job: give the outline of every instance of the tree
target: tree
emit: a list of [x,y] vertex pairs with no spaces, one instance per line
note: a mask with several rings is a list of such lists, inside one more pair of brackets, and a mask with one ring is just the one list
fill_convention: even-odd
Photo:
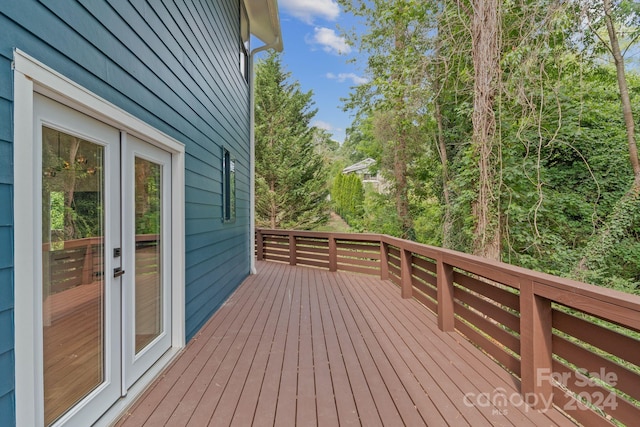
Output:
[[501,25],[501,10],[498,0],[470,0],[468,3],[462,0],[458,0],[459,9],[468,17],[472,45],[471,54],[473,61],[474,77],[472,122],[473,126],[471,153],[477,164],[477,195],[473,203],[474,227],[473,250],[474,254],[499,261],[501,252],[500,189],[498,166],[499,162],[499,139],[496,134],[497,129],[495,107],[498,91],[500,72],[501,47],[500,43]]
[[362,211],[364,199],[364,189],[360,177],[353,173],[345,175],[341,171],[334,179],[331,191],[332,199],[337,213],[344,218],[349,225],[353,225],[354,221],[359,219],[363,213]]
[[316,112],[312,107],[312,92],[302,92],[298,81],[290,81],[290,73],[283,70],[281,59],[277,53],[272,53],[256,65],[255,98],[256,120],[256,220],[258,225],[279,228],[310,229],[327,221],[329,214],[327,195],[327,170],[322,156],[315,145],[326,140],[317,136],[317,130],[309,124]]
[[[607,31],[608,41],[600,36],[597,30],[593,31],[613,58],[615,66],[622,113],[625,125],[629,158],[634,177],[629,190],[619,199],[606,222],[597,232],[586,247],[585,253],[578,266],[577,271],[580,276],[581,271],[602,267],[605,262],[607,254],[613,249],[617,242],[623,239],[632,229],[637,220],[636,214],[640,208],[640,159],[638,155],[635,132],[635,123],[625,69],[624,57],[620,47],[614,13],[614,8],[611,0],[602,0],[601,19],[595,18],[596,22],[604,22]],[[623,14],[624,20],[631,21],[640,20],[640,12],[623,0],[618,5]]]
[[339,0],[345,10],[363,19],[366,27],[366,33],[348,35],[350,43],[358,46],[359,50],[368,54],[368,73],[373,79],[355,90],[346,104],[347,108],[358,110],[360,114],[371,118],[374,122],[374,137],[379,140],[383,148],[381,166],[390,172],[397,216],[401,224],[401,237],[415,239],[410,203],[410,185],[408,180],[410,166],[417,147],[423,142],[413,137],[423,114],[423,91],[425,87],[424,58],[430,42],[428,21],[437,5],[427,2],[411,0],[398,0],[391,2],[380,0]]
[[[364,19],[367,29],[349,40],[367,55],[368,84],[357,87],[346,105],[359,112],[341,151],[345,156],[375,158],[380,168],[396,185],[389,194],[372,197],[365,193],[362,229],[404,235],[395,172],[402,171],[406,179],[408,211],[416,239],[564,276],[573,276],[577,264],[586,267],[581,279],[621,289],[640,289],[640,193],[634,183],[638,180],[633,110],[640,103],[640,76],[635,68],[624,69],[625,52],[636,53],[635,43],[640,39],[640,5],[632,0],[514,0],[458,0],[454,2],[427,2],[411,0],[344,2],[345,9]],[[408,144],[404,171],[393,163],[401,155],[397,135]],[[433,237],[442,226],[441,241]],[[401,36],[412,34],[410,42]]]

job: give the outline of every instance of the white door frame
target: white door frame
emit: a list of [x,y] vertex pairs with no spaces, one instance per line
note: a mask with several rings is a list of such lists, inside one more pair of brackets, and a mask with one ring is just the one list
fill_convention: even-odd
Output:
[[119,401],[97,423],[104,426],[115,418],[179,351],[185,345],[184,292],[184,161],[185,149],[183,144],[84,88],[16,48],[12,65],[14,80],[14,281],[14,326],[16,425],[42,425],[44,404],[41,393],[42,373],[42,342],[37,340],[41,327],[41,304],[37,298],[37,290],[42,278],[42,265],[33,265],[33,256],[41,251],[41,239],[39,179],[40,175],[39,153],[35,143],[33,109],[35,92],[45,95],[105,123],[150,142],[172,154],[172,192],[173,198],[172,215],[173,219],[172,236],[173,253],[171,326],[172,330],[171,350],[129,390],[127,396]]

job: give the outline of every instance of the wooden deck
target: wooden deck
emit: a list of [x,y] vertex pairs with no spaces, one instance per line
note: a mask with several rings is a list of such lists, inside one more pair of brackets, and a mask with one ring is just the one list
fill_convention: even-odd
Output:
[[539,412],[523,404],[518,389],[518,381],[457,333],[444,333],[438,330],[435,316],[415,300],[401,299],[399,288],[391,283],[368,276],[331,272],[270,262],[258,262],[258,274],[248,278],[188,345],[181,355],[117,422],[117,426],[218,426],[237,425],[274,426],[400,425],[516,426],[575,425],[555,409]]

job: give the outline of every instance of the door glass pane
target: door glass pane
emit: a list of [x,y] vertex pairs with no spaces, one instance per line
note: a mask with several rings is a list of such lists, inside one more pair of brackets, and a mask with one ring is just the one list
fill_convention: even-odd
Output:
[[162,320],[161,233],[162,225],[161,209],[162,205],[161,166],[147,160],[135,157],[135,214],[136,246],[135,255],[135,350],[136,354],[162,333]]
[[43,127],[42,160],[43,341],[45,422],[51,424],[104,381],[104,159],[104,147],[53,129]]

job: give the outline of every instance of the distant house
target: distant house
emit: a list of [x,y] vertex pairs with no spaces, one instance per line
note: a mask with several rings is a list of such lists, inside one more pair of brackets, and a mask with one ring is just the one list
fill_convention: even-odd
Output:
[[368,158],[347,167],[342,170],[342,174],[348,174],[355,173],[360,177],[364,185],[370,184],[374,190],[379,193],[385,193],[387,190],[387,184],[378,170],[376,173],[371,173],[371,167],[377,163],[373,158]]
[[[253,164],[251,82],[253,53],[282,46],[276,0],[194,0],[174,2],[117,0],[84,2],[20,0],[0,3],[0,290],[0,418],[2,426],[72,426],[105,425],[112,421],[185,345],[253,269]],[[261,45],[251,50],[251,37]]]

